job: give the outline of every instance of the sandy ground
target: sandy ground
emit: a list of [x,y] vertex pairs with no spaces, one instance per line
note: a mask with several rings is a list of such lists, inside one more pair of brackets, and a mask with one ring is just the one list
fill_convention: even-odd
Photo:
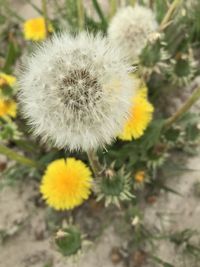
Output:
[[[2,239],[2,243],[0,246],[0,267],[52,267],[111,267],[115,266],[111,259],[111,252],[114,247],[122,247],[125,241],[112,226],[106,228],[98,241],[93,244],[76,262],[68,261],[64,258],[56,251],[52,241],[52,237],[47,228],[47,210],[42,206],[37,206],[36,200],[38,196],[37,184],[33,181],[29,181],[31,182],[25,185],[20,184],[16,186],[6,186],[0,192],[0,231]],[[162,193],[154,204],[145,206],[144,211],[144,219],[142,223],[151,231],[156,233],[162,235],[168,235],[177,231],[181,231],[187,229],[200,231],[200,210],[199,199],[194,193],[194,185],[197,181],[200,182],[200,156],[189,159],[187,167],[191,170],[179,177],[170,177],[167,181],[167,185],[180,193],[181,196],[171,193]],[[172,264],[176,267],[199,267],[200,263],[195,260],[184,253],[184,244],[177,246],[168,239],[162,239],[154,242],[154,249],[147,242],[145,250],[151,252],[162,260]],[[131,267],[153,267],[160,266],[149,260],[147,262],[136,266],[133,260]],[[199,237],[195,234],[192,238],[193,244],[199,245]],[[127,266],[123,260],[117,264],[118,267]]]
[[35,183],[31,182],[30,184],[24,186],[20,185],[12,187],[5,187],[0,193],[0,236],[2,240],[0,247],[0,267],[42,267],[49,266],[62,267],[66,266],[71,267],[79,266],[86,267],[94,266],[99,267],[110,267],[114,266],[110,260],[109,260],[112,247],[117,245],[121,245],[121,240],[114,232],[112,227],[107,228],[98,242],[90,245],[85,254],[74,261],[68,259],[68,261],[57,252],[56,251],[52,241],[52,235],[49,234],[47,229],[46,218],[47,211],[43,208],[35,207],[34,200],[37,196],[37,189]]
[[[173,189],[181,194],[181,196],[171,193],[163,193],[153,206],[146,206],[144,214],[144,224],[148,225],[149,229],[155,229],[155,225],[158,232],[162,235],[169,235],[175,232],[180,232],[188,229],[200,232],[200,212],[199,197],[194,194],[195,188],[198,182],[200,183],[200,156],[189,159],[187,166],[188,171],[179,177],[169,177],[167,181],[167,186]],[[177,267],[199,267],[200,263],[190,257],[184,251],[186,243],[181,244],[179,247],[167,239],[166,240],[162,240],[155,242],[155,254],[164,261],[168,262]],[[200,240],[198,234],[194,234],[191,240],[192,243],[200,248]],[[155,267],[150,264],[144,267]]]

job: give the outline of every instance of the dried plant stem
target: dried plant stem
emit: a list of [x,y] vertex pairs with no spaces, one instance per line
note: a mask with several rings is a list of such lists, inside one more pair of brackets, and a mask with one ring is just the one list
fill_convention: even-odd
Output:
[[42,0],[42,9],[45,22],[45,27],[46,35],[46,39],[49,35],[48,24],[49,20],[48,17],[47,4],[47,0]]
[[173,14],[179,5],[181,4],[182,0],[174,0],[169,7],[168,11],[167,12],[160,25],[159,30],[159,31],[163,31],[170,23],[171,18]]
[[178,111],[165,121],[164,126],[164,130],[166,130],[170,128],[174,122],[175,122],[182,117],[182,115],[186,113],[192,106],[195,103],[200,99],[200,87],[197,88],[188,99]]
[[34,161],[23,156],[18,154],[18,153],[11,149],[7,147],[2,144],[0,144],[0,154],[2,154],[15,161],[19,162],[21,164],[28,165],[26,166],[33,167],[37,167],[38,164]]
[[152,10],[153,8],[154,0],[149,0],[149,6]]
[[78,15],[78,19],[79,29],[82,30],[84,29],[85,18],[84,15],[84,10],[83,1],[81,0],[77,0],[77,5]]
[[99,161],[98,157],[96,153],[97,152],[93,150],[89,150],[87,153],[90,164],[93,171],[97,179],[97,177],[99,177],[102,172],[102,167]]

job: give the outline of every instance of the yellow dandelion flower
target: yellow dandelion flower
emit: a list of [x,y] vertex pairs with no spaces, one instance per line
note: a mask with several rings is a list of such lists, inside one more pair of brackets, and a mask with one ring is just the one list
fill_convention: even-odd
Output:
[[14,76],[3,73],[0,72],[0,88],[4,86],[5,85],[14,86],[16,82],[16,77],[14,77]]
[[[23,26],[24,36],[26,40],[29,40],[38,41],[46,39],[46,32],[45,25],[45,21],[43,17],[37,17],[39,18],[30,19],[25,22]],[[51,24],[48,25],[48,30],[49,32],[53,32],[53,28]]]
[[140,171],[136,172],[136,173],[134,177],[135,181],[139,183],[142,183],[144,181],[145,177],[145,172],[143,171]]
[[123,129],[122,133],[119,136],[120,139],[126,141],[131,141],[132,139],[136,139],[142,136],[143,135],[145,130],[152,119],[152,114],[154,110],[152,104],[148,101],[147,96],[147,89],[148,88],[144,87],[140,89],[139,89],[135,96],[133,97],[132,102],[132,106],[130,112],[130,116],[126,122]]
[[15,101],[11,100],[5,100],[1,98],[0,99],[0,117],[9,116],[14,117],[12,118],[16,117],[16,115],[17,105]]
[[80,205],[84,200],[88,199],[91,191],[92,183],[91,171],[82,161],[71,158],[66,159],[68,160],[60,159],[56,160],[49,165],[44,175],[41,183],[40,190],[42,194],[48,205],[58,210],[65,210],[72,209],[75,207]]

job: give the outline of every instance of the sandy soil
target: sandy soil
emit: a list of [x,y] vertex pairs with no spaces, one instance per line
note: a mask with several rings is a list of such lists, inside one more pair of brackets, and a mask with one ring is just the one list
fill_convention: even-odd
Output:
[[[182,195],[178,195],[171,193],[163,193],[153,206],[146,206],[144,214],[144,224],[147,224],[149,229],[153,229],[157,228],[157,232],[161,234],[169,235],[174,233],[183,231],[187,229],[200,232],[200,211],[199,198],[196,194],[199,194],[196,186],[200,181],[200,157],[190,158],[187,166],[188,170],[183,175],[175,177],[169,177],[167,181],[167,186],[174,189],[175,191],[180,193]],[[168,262],[177,267],[199,267],[200,263],[190,257],[184,251],[186,243],[181,244],[181,246],[176,246],[172,241],[171,243],[168,239],[164,240],[163,239],[155,242],[155,254],[164,261]],[[200,240],[196,233],[191,239],[191,243],[200,248]],[[150,264],[144,267],[155,267]],[[197,191],[195,195],[194,191]]]
[[52,241],[52,235],[48,232],[46,220],[47,210],[42,207],[36,207],[35,200],[38,196],[37,191],[37,186],[34,182],[30,182],[30,184],[22,186],[21,184],[13,187],[4,187],[0,194],[0,235],[1,239],[0,252],[0,267],[40,267],[51,266],[62,267],[66,266],[71,267],[79,266],[86,267],[94,266],[99,267],[110,267],[114,266],[110,260],[109,260],[112,247],[117,245],[121,245],[121,240],[114,232],[113,227],[108,227],[97,243],[90,245],[85,254],[81,256],[75,261],[67,260],[56,251]]
[[[0,247],[0,267],[43,267],[47,266],[58,267],[62,267],[66,266],[71,267],[111,267],[115,266],[111,259],[111,251],[116,247],[122,247],[126,242],[112,226],[106,228],[98,241],[91,245],[87,252],[83,255],[75,262],[67,261],[56,251],[52,241],[52,233],[49,232],[47,221],[47,209],[42,205],[38,205],[38,185],[33,181],[24,185],[20,183],[11,187],[6,186],[0,192],[0,234],[2,241]],[[166,184],[181,194],[181,196],[171,193],[162,193],[154,204],[145,206],[144,211],[144,219],[143,224],[151,231],[161,235],[169,235],[175,232],[187,229],[191,229],[200,231],[200,212],[199,199],[194,193],[194,184],[200,181],[200,156],[190,159],[187,166],[190,170],[180,177],[169,177]],[[180,246],[176,245],[168,239],[162,239],[154,242],[154,249],[147,242],[145,250],[150,251],[162,260],[172,264],[177,267],[200,267],[198,262],[184,253],[184,243]],[[149,260],[138,267],[154,267],[159,266]],[[199,237],[194,235],[192,239],[192,244],[199,245]],[[118,263],[117,267],[128,266],[123,260]],[[134,260],[129,267],[136,267]],[[116,217],[116,221],[121,219]]]

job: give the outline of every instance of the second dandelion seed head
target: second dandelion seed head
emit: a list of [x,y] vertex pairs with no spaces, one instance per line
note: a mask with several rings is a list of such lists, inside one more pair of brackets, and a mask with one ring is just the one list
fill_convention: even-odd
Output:
[[109,38],[113,44],[117,45],[123,49],[124,55],[126,55],[130,62],[130,63],[134,63],[138,58],[143,49],[147,42],[149,34],[157,30],[158,26],[154,15],[151,9],[138,5],[133,6],[135,7],[129,6],[121,8],[113,18],[111,22],[108,30],[108,34]]

